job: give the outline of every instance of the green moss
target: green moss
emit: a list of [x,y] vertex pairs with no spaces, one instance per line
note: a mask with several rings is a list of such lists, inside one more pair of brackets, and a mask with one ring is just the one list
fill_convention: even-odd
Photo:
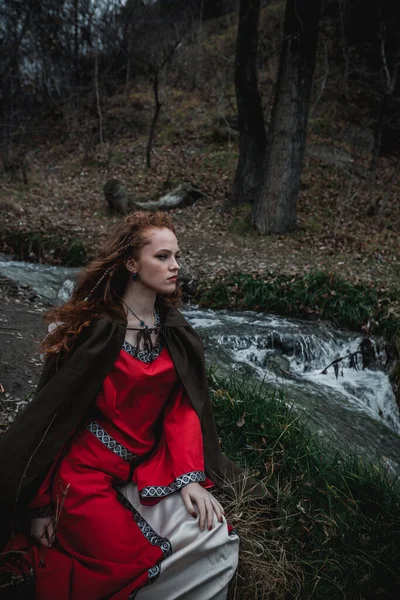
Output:
[[236,167],[238,153],[237,149],[232,149],[218,146],[216,147],[208,147],[204,158],[203,165],[205,169],[208,169],[214,172],[227,171],[234,170]]
[[86,252],[85,247],[82,241],[78,239],[69,240],[56,234],[46,233],[19,231],[4,231],[0,233],[0,242],[6,252],[13,253],[19,260],[55,262],[64,264],[68,266],[82,266],[86,261]]
[[242,207],[240,207],[234,210],[231,222],[229,226],[229,231],[235,235],[244,236],[253,236],[257,235],[252,224],[251,219],[251,205],[245,205]]
[[63,244],[63,240],[60,236],[54,235],[42,234],[38,232],[15,231],[1,232],[1,241],[19,258],[23,260],[42,259],[49,251],[57,255],[61,250]]
[[80,239],[73,239],[70,244],[66,252],[65,257],[63,262],[67,266],[81,266],[85,264],[86,260],[86,249],[83,243]]
[[211,306],[214,308],[225,308],[229,305],[230,299],[228,290],[226,286],[223,282],[215,282],[202,294],[200,302],[200,306]]
[[399,363],[395,365],[390,374],[390,380],[392,383],[393,384],[399,387],[400,387],[400,363]]
[[274,275],[261,279],[249,275],[239,274],[231,275],[198,288],[197,299],[202,307],[221,307],[245,310],[265,311],[295,316],[312,316],[331,321],[338,326],[358,331],[363,326],[392,338],[396,332],[400,339],[400,325],[398,316],[393,311],[393,304],[400,304],[400,295],[397,291],[383,292],[376,288],[363,285],[352,284],[333,273],[316,272],[300,276]]

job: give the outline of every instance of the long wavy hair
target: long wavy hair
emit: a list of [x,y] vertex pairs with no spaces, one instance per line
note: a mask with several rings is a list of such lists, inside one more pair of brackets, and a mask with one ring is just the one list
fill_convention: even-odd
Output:
[[[40,346],[40,350],[46,355],[61,352],[66,354],[70,353],[79,334],[96,319],[106,315],[126,317],[121,299],[125,291],[130,274],[124,263],[131,258],[139,260],[141,250],[148,242],[146,232],[151,228],[167,228],[175,233],[174,227],[170,216],[163,212],[150,212],[138,211],[129,214],[115,226],[96,258],[81,271],[70,299],[65,303],[46,312],[44,319],[46,323],[57,323],[58,325],[45,339]],[[167,304],[178,306],[181,298],[181,291],[179,287],[170,295],[158,294],[156,302],[161,310]]]

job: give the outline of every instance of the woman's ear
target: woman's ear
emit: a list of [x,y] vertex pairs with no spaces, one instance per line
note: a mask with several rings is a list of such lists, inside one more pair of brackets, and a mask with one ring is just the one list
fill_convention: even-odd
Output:
[[133,272],[137,272],[137,266],[136,261],[132,258],[128,258],[124,263],[128,271]]

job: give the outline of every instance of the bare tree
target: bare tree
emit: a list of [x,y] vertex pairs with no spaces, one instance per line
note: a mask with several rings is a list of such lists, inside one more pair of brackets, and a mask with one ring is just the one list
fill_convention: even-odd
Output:
[[374,133],[374,147],[371,160],[370,169],[372,179],[375,175],[379,156],[381,150],[382,138],[382,134],[387,120],[389,104],[396,86],[398,70],[400,66],[400,48],[394,53],[392,53],[389,59],[386,47],[386,28],[384,23],[381,23],[380,32],[380,49],[383,77],[383,92],[379,107],[377,120]]
[[162,104],[161,103],[159,97],[159,79],[160,75],[167,63],[168,63],[180,41],[178,40],[159,66],[156,67],[153,71],[153,82],[154,104],[154,111],[150,127],[148,139],[146,147],[146,168],[151,168],[151,156],[154,139],[155,131]]
[[263,190],[253,205],[252,220],[255,228],[260,234],[285,233],[295,230],[297,215],[296,205],[300,182],[300,177],[305,148],[308,116],[318,40],[318,31],[322,0],[287,0],[286,5],[280,64],[267,142]]
[[152,80],[154,99],[154,111],[150,126],[148,140],[146,146],[146,168],[151,168],[151,155],[153,146],[156,127],[162,105],[160,100],[159,87],[161,74],[170,62],[177,48],[178,48],[187,32],[186,27],[181,27],[181,31],[174,23],[157,23],[153,13],[151,9],[144,0],[139,0],[147,19],[147,23],[151,31],[151,35],[149,35],[148,42],[153,43],[148,48],[148,55],[140,60],[146,65],[146,69]]

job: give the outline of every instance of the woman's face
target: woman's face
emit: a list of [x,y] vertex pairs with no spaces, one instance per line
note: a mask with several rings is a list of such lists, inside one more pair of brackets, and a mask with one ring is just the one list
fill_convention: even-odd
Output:
[[179,249],[177,239],[174,233],[167,228],[150,228],[145,233],[146,245],[141,249],[139,261],[133,259],[127,262],[126,266],[132,272],[138,272],[138,279],[137,283],[146,287],[157,293],[161,293],[166,294],[174,292],[177,282],[177,276],[179,268],[177,261],[179,254]]

